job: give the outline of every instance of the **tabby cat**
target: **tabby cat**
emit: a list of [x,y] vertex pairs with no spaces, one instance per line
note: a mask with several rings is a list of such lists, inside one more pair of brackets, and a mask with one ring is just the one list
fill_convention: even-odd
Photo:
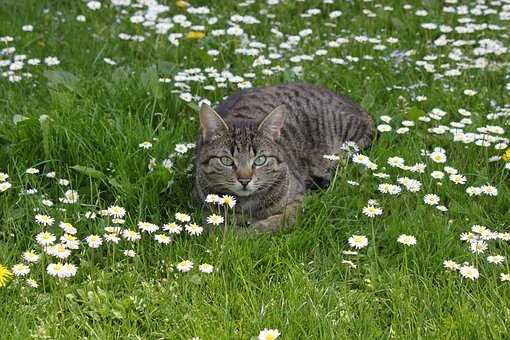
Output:
[[342,144],[350,140],[362,148],[369,146],[373,135],[373,122],[369,115],[357,104],[326,89],[308,84],[299,83],[257,88],[237,92],[226,99],[214,110],[206,104],[202,105],[200,115],[201,133],[197,142],[196,173],[194,184],[194,196],[201,201],[210,193],[234,195],[237,199],[236,213],[239,221],[251,223],[250,229],[265,231],[275,231],[285,222],[292,222],[303,198],[304,193],[315,185],[327,185],[336,168],[335,162],[325,159],[324,155],[340,154]]

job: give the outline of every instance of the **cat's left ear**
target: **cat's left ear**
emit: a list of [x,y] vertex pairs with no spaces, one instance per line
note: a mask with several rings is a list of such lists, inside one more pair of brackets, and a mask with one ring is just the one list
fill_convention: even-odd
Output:
[[277,107],[270,112],[263,120],[259,125],[258,130],[266,133],[271,136],[274,141],[279,138],[284,124],[285,118],[285,105],[283,104]]
[[204,141],[207,142],[213,138],[216,135],[223,129],[228,131],[228,127],[224,120],[208,105],[202,102],[200,113],[200,120],[202,136]]

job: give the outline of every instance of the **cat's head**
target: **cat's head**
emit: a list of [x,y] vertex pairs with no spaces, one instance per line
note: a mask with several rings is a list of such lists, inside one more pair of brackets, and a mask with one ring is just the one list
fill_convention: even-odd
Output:
[[255,122],[251,120],[237,119],[227,124],[212,108],[203,103],[200,114],[201,134],[197,156],[198,160],[199,175],[204,177],[203,182],[207,183],[208,188],[218,192],[227,192],[246,197],[270,187],[279,181],[286,172],[287,167],[283,160],[276,142],[280,136],[285,117],[285,106],[279,106],[272,111],[260,122]]

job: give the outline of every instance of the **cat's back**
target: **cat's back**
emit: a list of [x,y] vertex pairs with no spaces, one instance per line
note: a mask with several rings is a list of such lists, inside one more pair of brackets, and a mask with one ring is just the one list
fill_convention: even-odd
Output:
[[217,112],[227,121],[242,119],[260,121],[277,106],[284,104],[287,108],[285,125],[283,135],[289,137],[299,135],[311,143],[320,144],[327,142],[336,143],[350,140],[358,142],[364,146],[368,145],[373,133],[373,122],[368,113],[358,104],[325,88],[305,83],[292,83],[290,84],[262,87],[239,91],[226,98],[217,108]]

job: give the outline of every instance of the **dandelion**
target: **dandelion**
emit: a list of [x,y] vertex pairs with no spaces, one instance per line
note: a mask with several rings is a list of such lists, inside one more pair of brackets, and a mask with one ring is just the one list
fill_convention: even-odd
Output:
[[352,235],[348,240],[349,245],[353,248],[360,249],[366,247],[368,244],[368,239],[366,236],[362,235]]
[[178,270],[181,272],[189,272],[193,267],[193,262],[192,262],[188,260],[183,260],[185,261],[182,261],[176,265],[177,270]]
[[459,271],[462,277],[474,280],[479,278],[479,271],[473,266],[465,265],[461,267]]
[[187,33],[186,38],[192,40],[198,40],[203,38],[204,36],[205,38],[205,34],[204,32],[196,31],[191,31]]
[[52,226],[55,220],[50,216],[41,214],[37,214],[35,217],[35,219],[37,223],[45,226]]
[[224,222],[224,218],[221,216],[215,214],[211,214],[213,215],[208,216],[206,222],[207,220],[207,223],[211,224],[216,226],[221,224]]
[[191,220],[191,216],[187,214],[181,213],[179,213],[179,212],[175,214],[175,218],[179,221],[185,223],[190,222]]
[[398,242],[407,246],[413,246],[416,244],[416,240],[415,236],[403,234],[398,237],[397,242]]
[[11,271],[7,268],[4,266],[0,264],[0,288],[6,286],[6,285],[8,281],[12,276],[13,275]]
[[376,216],[382,215],[382,209],[373,205],[369,205],[365,207],[364,207],[362,211],[366,216],[372,218]]
[[272,340],[277,339],[280,335],[281,334],[278,329],[269,329],[265,328],[259,333],[258,338],[258,340]]
[[29,266],[22,263],[21,263],[14,265],[11,269],[14,275],[17,276],[26,276],[30,271],[30,270]]
[[199,265],[199,271],[203,273],[212,273],[214,271],[214,267],[211,265],[206,263],[202,263],[204,264]]

